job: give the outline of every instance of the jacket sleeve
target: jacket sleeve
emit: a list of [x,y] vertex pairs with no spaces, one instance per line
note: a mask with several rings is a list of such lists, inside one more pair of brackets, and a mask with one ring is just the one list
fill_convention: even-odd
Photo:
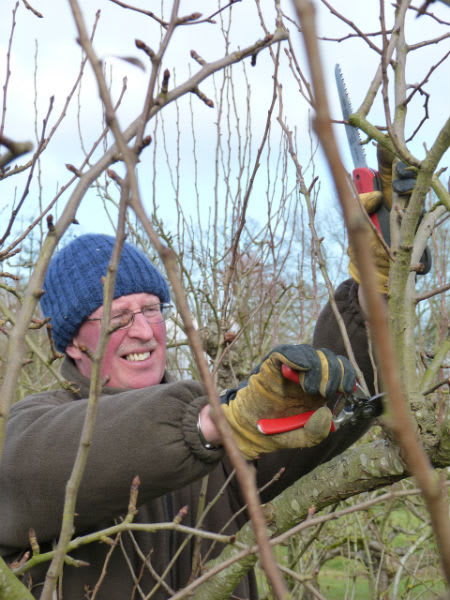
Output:
[[[77,500],[75,523],[77,534],[95,526],[97,530],[100,523],[110,523],[113,518],[126,513],[131,482],[136,475],[140,476],[139,504],[178,488],[208,473],[224,455],[222,451],[208,451],[201,444],[197,430],[198,411],[207,402],[201,384],[192,381],[166,384],[100,397],[93,439]],[[28,397],[13,406],[7,426],[6,440],[0,468],[0,549],[3,554],[28,546],[28,530],[33,527],[40,543],[56,538],[60,528],[66,483],[73,467],[87,406],[87,399],[74,400],[68,392],[58,391]]]
[[[358,284],[352,279],[348,279],[337,288],[334,298],[338,309],[343,319],[356,360],[363,374],[371,393],[375,393],[374,378],[374,372],[369,352],[365,319],[360,307],[358,299]],[[331,350],[336,354],[347,356],[342,336],[333,311],[329,301],[320,313],[313,335],[313,347],[318,348],[324,347]]]
[[[258,484],[262,485],[273,478],[276,473],[284,466],[285,471],[278,481],[269,487],[262,497],[263,501],[267,501],[274,497],[299,478],[312,470],[318,465],[329,460],[344,451],[360,438],[369,428],[373,422],[372,418],[361,420],[355,425],[347,424],[330,434],[325,440],[315,447],[292,450],[284,450],[261,457],[258,461]],[[335,295],[335,301],[344,321],[354,353],[365,378],[367,384],[372,394],[374,387],[374,374],[368,348],[367,336],[364,317],[358,302],[358,284],[352,279],[347,279],[337,289]],[[341,334],[331,306],[328,302],[318,317],[313,338],[313,346],[317,348],[327,348],[338,354],[347,356]]]

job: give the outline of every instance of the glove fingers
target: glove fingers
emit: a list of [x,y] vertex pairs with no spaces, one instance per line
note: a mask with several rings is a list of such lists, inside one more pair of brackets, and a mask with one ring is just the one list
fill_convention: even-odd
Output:
[[411,193],[415,186],[416,182],[415,178],[409,178],[407,179],[399,179],[393,181],[392,187],[397,194],[402,195],[406,195]]
[[306,393],[312,395],[319,394],[325,398],[332,397],[339,391],[347,393],[353,391],[356,379],[354,369],[345,357],[337,356],[329,350],[324,348],[317,350],[309,345],[281,345],[275,348],[271,356],[275,361],[281,363],[281,372],[286,379],[300,384]]
[[350,362],[343,356],[338,356],[329,350],[324,348],[317,351],[321,358],[322,366],[322,381],[320,391],[321,395],[328,398],[334,396],[337,392],[350,393],[354,390],[356,381],[355,372]]
[[396,164],[395,170],[396,174],[400,179],[404,180],[408,180],[412,179],[415,180],[417,176],[416,173],[411,167],[401,161]]
[[349,360],[345,357],[340,355],[336,357],[341,364],[343,374],[338,391],[348,394],[352,393],[355,389],[356,385],[356,378],[354,369]]
[[[318,393],[322,377],[322,363],[320,358],[315,349],[311,346],[306,344],[300,345],[280,345],[275,348],[272,354],[273,358],[282,364],[286,364],[295,371],[300,371],[299,376],[299,383],[307,393],[314,394]],[[293,380],[290,376],[289,379]]]
[[317,352],[321,360],[322,368],[322,375],[321,384],[319,390],[321,395],[325,397],[333,396],[339,388],[342,380],[343,372],[342,366],[335,355],[330,351],[324,348],[317,351]]
[[414,170],[412,170],[409,166],[402,162],[397,162],[395,169],[396,177],[392,183],[392,187],[397,194],[402,195],[406,195],[411,193],[415,186],[417,176]]

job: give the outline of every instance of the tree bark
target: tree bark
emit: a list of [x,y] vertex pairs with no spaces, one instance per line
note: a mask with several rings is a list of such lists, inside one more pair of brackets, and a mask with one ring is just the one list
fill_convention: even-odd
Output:
[[33,600],[33,597],[24,585],[16,578],[2,558],[0,556],[0,600]]

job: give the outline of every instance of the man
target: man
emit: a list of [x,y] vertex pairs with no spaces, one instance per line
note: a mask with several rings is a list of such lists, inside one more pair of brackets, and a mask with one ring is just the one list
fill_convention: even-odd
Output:
[[[221,492],[202,522],[204,530],[234,532],[247,520],[245,513],[232,518],[243,502],[235,479],[224,485],[232,470],[221,446],[221,441],[211,417],[202,385],[195,381],[173,381],[166,371],[166,343],[165,312],[170,299],[167,282],[145,256],[130,244],[125,243],[118,268],[111,317],[112,328],[102,366],[103,387],[99,401],[94,435],[76,504],[75,535],[82,535],[111,525],[127,512],[130,485],[135,475],[141,477],[136,523],[170,522],[187,505],[188,511],[182,524],[196,526],[202,478],[209,474],[206,504]],[[73,465],[87,406],[92,363],[90,358],[99,338],[103,299],[102,279],[105,275],[115,240],[107,236],[91,234],[76,238],[53,258],[46,276],[41,304],[44,314],[50,317],[56,349],[66,354],[61,370],[73,389],[38,393],[15,404],[11,412],[0,473],[0,553],[9,561],[29,546],[29,529],[33,527],[42,552],[51,549],[60,529],[65,486]],[[310,346],[283,346],[274,349],[241,387],[223,394],[223,408],[241,451],[248,460],[254,460],[259,486],[268,482],[284,466],[284,474],[261,494],[265,503],[308,471],[351,445],[370,426],[370,419],[330,433],[331,413],[325,400],[333,401],[338,391],[351,392],[356,377],[347,359],[328,350],[315,350]],[[176,531],[138,532],[123,534],[104,565],[111,545],[99,542],[81,547],[70,556],[89,565],[78,567],[66,564],[60,584],[64,600],[88,598],[97,585],[96,599],[116,600],[144,597],[157,585],[153,599],[167,598],[188,582],[191,573],[193,541],[176,554],[186,536]],[[371,379],[363,317],[358,302],[358,285],[351,279],[338,290],[337,301],[367,379]],[[257,419],[311,411],[315,411],[303,428],[287,433],[267,437],[258,431]],[[316,336],[323,346],[337,350],[342,344],[335,326],[329,327],[329,308],[318,322]],[[27,580],[35,597],[39,598],[48,563],[32,569]],[[257,598],[256,582],[251,574],[235,591],[236,598]],[[202,542],[202,556],[211,543]]]

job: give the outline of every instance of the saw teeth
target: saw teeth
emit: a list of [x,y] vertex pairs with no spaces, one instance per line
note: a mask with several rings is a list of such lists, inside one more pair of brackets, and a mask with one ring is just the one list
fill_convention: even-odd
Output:
[[364,148],[362,144],[358,128],[349,124],[348,120],[353,111],[341,69],[339,64],[335,64],[335,77],[337,85],[339,98],[341,106],[343,117],[345,124],[345,129],[348,141],[350,146],[350,150],[355,167],[367,167],[367,161]]

